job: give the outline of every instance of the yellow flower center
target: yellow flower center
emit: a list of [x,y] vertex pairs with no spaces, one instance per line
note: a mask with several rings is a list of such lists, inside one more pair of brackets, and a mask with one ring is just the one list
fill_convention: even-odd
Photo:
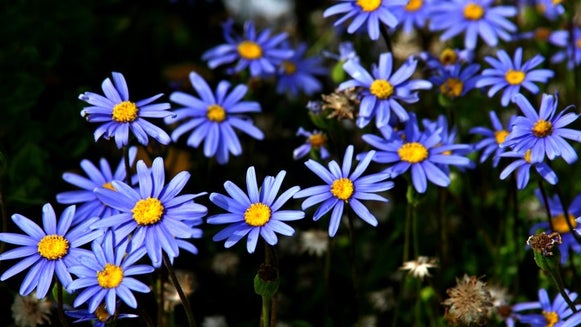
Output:
[[475,3],[468,3],[464,8],[464,12],[463,10],[464,17],[468,20],[480,20],[484,14],[485,12],[483,7]]
[[248,60],[252,60],[257,59],[262,57],[262,49],[260,45],[254,42],[250,41],[243,41],[239,43],[237,48],[239,55],[243,58]]
[[68,240],[63,237],[59,235],[54,234],[45,236],[38,242],[37,247],[38,253],[43,257],[49,260],[56,260],[61,258],[65,256],[68,252],[69,248],[69,244]]
[[504,142],[509,133],[508,131],[504,130],[498,130],[500,131],[495,131],[494,135],[497,144],[500,145]]
[[106,309],[105,305],[104,304],[100,304],[97,308],[94,313],[97,319],[101,322],[106,322],[109,318],[111,316]]
[[331,192],[334,196],[343,201],[347,202],[352,195],[354,191],[354,187],[353,183],[350,179],[346,178],[341,178],[334,181],[331,186]]
[[316,148],[320,148],[321,147],[325,144],[326,140],[326,138],[324,134],[320,133],[316,133],[309,136],[309,141],[312,147]]
[[160,221],[164,212],[164,208],[161,202],[156,198],[150,198],[138,200],[132,210],[133,217],[136,222],[140,225],[151,225],[156,223]]
[[510,84],[513,85],[517,85],[522,83],[526,76],[524,72],[517,70],[511,70],[513,69],[506,71],[505,77],[506,81]]
[[428,157],[428,152],[427,148],[420,143],[416,142],[409,142],[411,143],[406,143],[401,146],[398,150],[398,154],[401,160],[414,164],[415,163],[421,162]]
[[532,162],[531,161],[531,151],[529,148],[525,153],[523,159],[528,163]]
[[224,108],[219,105],[215,104],[208,106],[206,115],[209,120],[211,121],[218,122],[218,123],[224,121],[226,117],[226,112]]
[[259,227],[264,225],[270,220],[271,216],[271,210],[269,206],[262,203],[258,202],[256,203],[252,203],[246,210],[244,214],[244,219],[246,223],[250,225],[255,227]]
[[381,99],[385,99],[392,95],[394,90],[393,86],[386,80],[379,79],[375,80],[374,80],[370,86],[370,92],[378,98]]
[[576,41],[576,47],[581,49],[581,37],[579,37]]
[[382,0],[357,0],[356,4],[364,11],[367,12],[375,11],[381,4]]
[[405,10],[408,11],[414,12],[418,10],[422,7],[423,3],[423,0],[409,0],[408,4],[405,6]]
[[108,182],[102,185],[102,187],[106,189],[112,190],[113,191],[117,191],[114,187],[111,182]]
[[99,285],[103,288],[115,288],[120,285],[122,281],[124,276],[123,269],[120,267],[110,263],[107,263],[102,271],[97,272],[97,280]]
[[456,97],[460,96],[463,90],[463,82],[458,79],[454,78],[448,78],[440,87],[440,92],[444,95],[448,97]]
[[543,138],[549,135],[551,135],[552,131],[552,123],[548,121],[540,119],[533,125],[532,131],[533,133],[536,137]]
[[[555,216],[552,219],[552,226],[555,232],[561,233],[561,234],[570,232],[569,226],[566,220],[564,214],[559,214],[561,215]],[[568,219],[573,230],[577,227],[576,217],[573,215],[569,214]]]
[[450,48],[445,48],[440,55],[439,59],[441,64],[444,65],[451,65],[457,62],[458,56],[455,50],[454,50]]
[[559,321],[559,317],[557,313],[552,311],[548,312],[547,311],[543,311],[542,313],[545,318],[547,323],[546,326],[547,327],[552,327]]
[[124,101],[117,104],[113,107],[112,114],[112,119],[117,122],[122,123],[133,122],[138,116],[138,109],[135,103],[128,101]]
[[539,27],[534,30],[534,37],[539,40],[548,40],[549,36],[550,36],[551,30],[547,28]]
[[283,69],[285,74],[287,75],[291,75],[295,73],[297,69],[296,65],[293,63],[289,61],[283,61],[282,64]]

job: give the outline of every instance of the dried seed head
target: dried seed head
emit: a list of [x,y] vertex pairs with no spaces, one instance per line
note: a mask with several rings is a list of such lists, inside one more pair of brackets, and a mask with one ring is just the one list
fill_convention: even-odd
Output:
[[552,251],[555,245],[558,245],[562,243],[562,239],[560,234],[556,232],[549,234],[544,233],[546,232],[541,232],[541,233],[534,235],[529,236],[526,243],[531,247],[534,251],[539,252],[544,256],[552,256],[553,252]]
[[328,95],[323,94],[322,97],[323,101],[322,108],[326,110],[328,109],[332,112],[327,116],[330,118],[337,117],[337,119],[348,119],[353,120],[359,107],[360,101],[358,98],[358,93],[359,93],[357,88],[350,88],[340,91],[336,90],[336,91]]
[[449,297],[442,304],[447,306],[446,313],[446,319],[455,325],[465,325],[469,326],[474,324],[481,325],[485,325],[493,308],[492,298],[487,288],[486,283],[474,276],[470,276],[464,275],[463,279],[457,279],[457,285],[453,288],[446,290]]

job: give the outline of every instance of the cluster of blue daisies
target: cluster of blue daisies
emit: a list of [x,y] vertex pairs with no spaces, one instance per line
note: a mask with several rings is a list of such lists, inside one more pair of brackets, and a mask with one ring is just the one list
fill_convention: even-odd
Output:
[[[549,184],[559,183],[551,161],[561,158],[570,165],[579,158],[570,142],[581,142],[581,131],[567,127],[579,117],[570,107],[560,108],[558,94],[546,93],[546,85],[556,74],[545,66],[545,58],[538,53],[528,59],[522,46],[510,53],[493,47],[532,36],[529,32],[519,32],[511,20],[520,12],[517,5],[497,5],[493,0],[451,0],[445,1],[413,0],[342,0],[324,10],[323,17],[341,16],[334,23],[352,34],[364,29],[371,40],[386,39],[398,29],[408,34],[420,28],[440,35],[441,42],[463,35],[463,49],[446,48],[438,56],[427,52],[414,54],[400,64],[392,52],[380,53],[377,62],[367,70],[351,44],[342,42],[339,55],[326,55],[338,59],[348,79],[339,82],[335,93],[354,92],[356,103],[353,125],[363,130],[362,140],[368,150],[356,154],[352,143],[343,148],[342,162],[330,157],[342,157],[327,148],[327,131],[299,129],[297,134],[307,140],[292,153],[295,159],[310,157],[304,165],[320,179],[319,185],[283,187],[285,171],[258,181],[254,166],[247,169],[245,188],[228,181],[224,183],[225,193],[209,193],[209,200],[225,212],[207,217],[205,223],[229,225],[212,238],[231,247],[246,236],[248,253],[254,252],[260,239],[270,245],[278,244],[278,235],[293,236],[291,222],[304,218],[310,207],[315,221],[330,213],[329,237],[336,235],[344,215],[353,213],[372,227],[379,221],[365,204],[366,200],[387,202],[384,192],[392,189],[401,176],[406,177],[417,194],[428,192],[428,182],[444,188],[451,184],[451,166],[462,171],[476,167],[469,154],[481,151],[480,164],[490,158],[496,168],[504,157],[511,160],[500,173],[500,180],[515,175],[518,190],[527,187],[532,167]],[[194,200],[208,193],[182,194],[191,174],[184,170],[167,181],[163,158],[155,158],[150,166],[137,158],[133,140],[144,146],[154,140],[165,146],[184,137],[191,148],[203,148],[203,154],[223,165],[243,151],[239,133],[260,141],[266,134],[253,123],[252,114],[261,114],[260,102],[245,100],[249,87],[222,80],[214,88],[196,71],[188,75],[196,95],[176,90],[168,97],[177,107],[158,101],[163,94],[132,102],[124,75],[116,72],[102,82],[103,95],[87,91],[78,97],[88,104],[80,114],[96,125],[94,139],[113,139],[117,147],[127,150],[114,172],[105,158],[98,165],[84,159],[80,164],[86,176],[66,172],[62,179],[79,189],[57,194],[58,203],[69,205],[58,218],[50,203],[42,208],[42,226],[17,213],[11,219],[26,234],[0,233],[0,241],[18,246],[0,255],[0,260],[20,259],[0,277],[3,281],[29,269],[19,289],[22,296],[35,291],[40,299],[47,295],[55,278],[68,292],[76,294],[74,307],[86,304],[88,315],[106,309],[107,319],[116,315],[119,302],[136,309],[137,302],[133,292],[149,293],[150,288],[134,276],[148,274],[179,256],[181,250],[196,254],[198,250],[189,240],[202,237],[202,226],[209,209]],[[225,43],[208,50],[202,58],[212,70],[223,66],[227,75],[245,73],[252,79],[276,79],[276,92],[294,97],[302,93],[310,96],[323,91],[322,77],[328,74],[321,56],[308,57],[306,43],[293,48],[286,33],[274,34],[268,29],[260,30],[248,21],[239,35],[231,19],[222,25]],[[420,101],[421,93],[433,91],[453,101],[476,89],[493,98],[500,92],[500,107],[517,106],[521,111],[503,122],[495,111],[489,111],[492,127],[474,126],[469,132],[482,138],[474,144],[457,143],[458,129],[442,115],[435,120],[421,119],[409,107]],[[581,321],[581,315],[569,308],[560,294],[552,304],[542,289],[537,302],[515,304],[505,322],[513,326],[516,320],[532,325],[573,326]],[[560,245],[563,264],[569,252],[581,253],[581,247],[573,233],[579,233],[581,201],[579,196],[567,207],[556,196],[547,203],[553,221],[532,227],[564,235]],[[581,29],[552,31],[546,38],[556,49],[549,63],[566,62],[570,69],[581,64]],[[559,1],[534,1],[537,6],[543,5],[546,18],[554,21],[565,12]],[[322,115],[334,105],[315,100],[309,104],[312,113]],[[476,59],[478,45],[489,46],[484,70]],[[303,199],[301,210],[287,204],[291,199]],[[171,133],[154,123],[150,119],[162,119]],[[365,174],[372,162],[381,169]],[[539,106],[533,100],[537,94],[542,94]],[[543,314],[521,312],[541,309]],[[70,316],[86,319],[73,310]],[[561,324],[547,321],[555,316]],[[568,295],[574,301],[576,292]]]

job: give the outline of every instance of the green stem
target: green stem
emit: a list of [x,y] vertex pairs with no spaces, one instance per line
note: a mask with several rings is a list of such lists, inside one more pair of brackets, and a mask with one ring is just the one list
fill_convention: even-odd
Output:
[[267,296],[262,296],[262,305],[261,326],[264,327],[269,327],[270,325],[270,315],[271,297]]
[[68,324],[64,314],[63,301],[63,286],[61,282],[60,282],[57,277],[56,281],[57,289],[57,305],[58,309],[57,309],[60,322],[63,327],[68,327]]
[[563,281],[560,273],[557,268],[554,270],[550,270],[549,272],[559,292],[562,296],[565,301],[574,313],[578,311],[576,307],[569,297],[566,291],[565,290]]
[[550,227],[552,233],[554,230],[553,224],[552,220],[552,217],[548,200],[547,194],[543,185],[543,184],[542,180],[540,176],[538,176],[538,186],[541,193],[542,201],[543,199],[545,209]]
[[384,24],[380,24],[380,32],[382,36],[385,41],[388,52],[390,52],[393,56],[393,50],[391,42],[391,37],[390,39],[389,33],[386,26]]
[[183,305],[187,316],[189,327],[195,327],[196,325],[195,319],[188,299],[181,287],[178,279],[172,266],[168,256],[163,250],[162,252],[163,260],[166,267],[168,271],[170,278],[176,289]]
[[355,314],[359,323],[360,304],[361,302],[360,285],[358,267],[356,260],[356,239],[355,235],[354,222],[353,212],[349,207],[348,212],[348,217],[350,245],[350,255],[351,263],[352,277],[353,287],[355,295]]
[[129,146],[124,146],[123,149],[123,156],[125,168],[126,176],[126,181],[127,185],[131,186],[132,185],[131,180],[131,167],[129,155]]

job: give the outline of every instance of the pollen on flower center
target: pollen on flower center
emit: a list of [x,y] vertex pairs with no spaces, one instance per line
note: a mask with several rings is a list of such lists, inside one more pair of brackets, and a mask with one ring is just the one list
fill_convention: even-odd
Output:
[[287,75],[291,75],[295,73],[297,69],[296,65],[293,63],[289,61],[283,61],[282,64],[283,69],[285,74]]
[[499,145],[503,143],[504,143],[505,140],[509,133],[508,131],[504,130],[498,130],[500,131],[495,131],[494,135],[495,137],[496,143]]
[[[560,214],[560,215],[552,217],[551,224],[553,228],[554,231],[559,233],[562,234],[570,232],[569,226],[565,218],[564,214]],[[568,219],[573,230],[577,227],[576,217],[573,215],[569,214]]]
[[270,220],[271,216],[271,210],[269,206],[263,203],[257,202],[258,203],[253,203],[248,207],[244,213],[244,219],[246,223],[250,225],[255,227],[259,227],[264,225]]
[[401,146],[398,150],[398,154],[401,160],[411,163],[416,163],[421,162],[428,157],[428,152],[427,148],[420,143],[416,142],[409,142],[411,143],[406,143]]
[[68,240],[63,237],[59,235],[54,234],[45,236],[38,242],[37,246],[37,250],[40,255],[45,258],[49,260],[56,260],[61,258],[65,256],[68,252],[69,248],[69,244]]
[[579,37],[576,41],[576,47],[581,49],[581,37]]
[[526,75],[523,71],[515,70],[511,69],[507,71],[505,75],[505,79],[509,84],[513,85],[517,85],[521,84],[524,80]]
[[151,225],[156,223],[160,221],[164,211],[164,207],[160,201],[156,198],[148,198],[139,200],[135,205],[131,211],[133,215],[134,220],[140,225]]
[[559,317],[557,313],[552,311],[546,312],[548,311],[543,311],[542,313],[545,318],[547,323],[545,326],[548,327],[552,327],[559,321]]
[[112,190],[113,191],[117,191],[114,187],[111,182],[108,182],[102,185],[102,187],[106,189]]
[[97,280],[99,285],[103,288],[108,288],[106,289],[115,288],[120,285],[123,279],[124,275],[123,269],[115,264],[107,263],[103,270],[97,272]]
[[450,48],[445,48],[440,55],[439,59],[441,64],[444,65],[451,65],[457,62],[458,56],[455,50],[454,50]]
[[423,5],[423,0],[409,0],[408,4],[404,7],[406,11],[409,11],[414,12],[420,9]]
[[386,80],[378,79],[374,80],[370,86],[370,93],[374,95],[378,98],[381,99],[385,99],[392,95],[394,90],[393,85]]
[[339,199],[344,201],[348,201],[352,195],[354,191],[354,186],[352,181],[348,178],[339,178],[341,179],[337,179],[332,183],[331,188],[331,192],[333,195]]
[[463,14],[466,19],[471,20],[480,20],[484,14],[485,12],[483,7],[475,3],[468,3],[464,8]]
[[540,119],[533,125],[532,130],[532,132],[534,136],[541,138],[551,135],[553,127],[551,122],[541,119]]
[[531,163],[531,149],[528,149],[525,153],[523,157],[523,158],[527,163]]
[[225,110],[222,106],[215,104],[208,106],[206,115],[209,120],[212,121],[216,122],[220,122],[224,121],[226,117],[226,112]]
[[321,147],[325,144],[326,140],[326,138],[324,134],[320,133],[316,133],[309,136],[309,141],[312,147],[316,148],[320,148]]
[[361,11],[368,12],[375,11],[381,4],[382,0],[357,0],[356,4],[363,10]]
[[237,49],[240,56],[245,59],[252,60],[257,59],[262,57],[262,49],[260,45],[254,42],[250,41],[243,41],[238,44],[238,45]]
[[95,311],[95,313],[94,313],[97,319],[101,322],[107,322],[107,321],[111,315],[108,312],[104,304],[100,304]]
[[440,87],[440,92],[444,95],[448,97],[456,97],[460,96],[463,90],[463,82],[458,79],[454,78],[448,78]]
[[112,114],[112,119],[117,122],[122,123],[133,122],[138,116],[138,109],[135,103],[128,101],[124,101],[117,104],[113,107]]

